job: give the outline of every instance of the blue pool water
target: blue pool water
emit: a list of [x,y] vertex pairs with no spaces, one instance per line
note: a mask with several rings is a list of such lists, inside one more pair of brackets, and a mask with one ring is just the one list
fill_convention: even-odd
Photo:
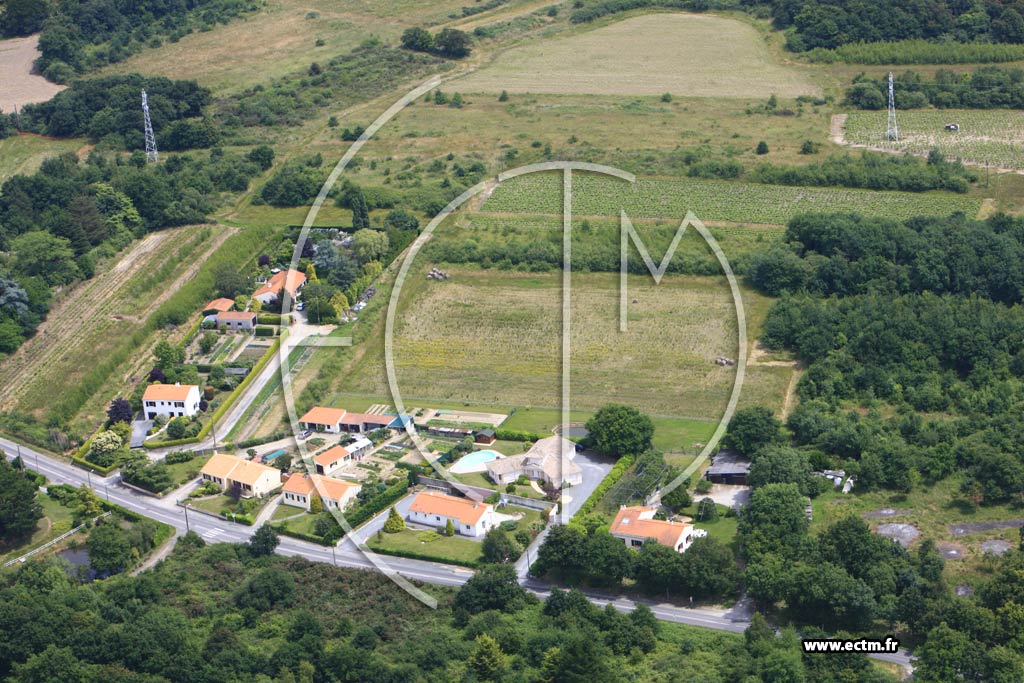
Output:
[[450,470],[454,473],[465,473],[483,471],[487,463],[505,456],[493,450],[480,450],[468,454],[459,460]]

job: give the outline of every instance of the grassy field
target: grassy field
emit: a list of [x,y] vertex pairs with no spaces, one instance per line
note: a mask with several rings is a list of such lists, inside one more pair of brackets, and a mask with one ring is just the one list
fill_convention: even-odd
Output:
[[[624,209],[628,216],[681,219],[691,210],[702,220],[713,220],[783,225],[795,215],[808,212],[857,212],[864,215],[906,218],[918,215],[947,215],[957,210],[972,216],[978,213],[980,202],[979,198],[944,192],[913,193],[899,192],[877,192],[868,190],[782,186],[730,181],[701,180],[689,178],[663,179],[640,179],[633,185],[613,177],[578,173],[573,177],[573,212],[577,215],[615,216]],[[499,185],[483,206],[483,211],[562,214],[562,183],[560,174],[532,174],[514,178]]]
[[0,546],[0,562],[12,559],[57,537],[71,529],[75,511],[62,505],[57,501],[40,492],[36,494],[36,499],[42,507],[44,515],[37,523],[36,530],[28,540],[16,546]]
[[653,95],[667,92],[697,96],[767,97],[773,93],[785,98],[818,93],[819,89],[807,74],[808,70],[775,63],[765,42],[753,26],[737,20],[706,14],[659,13],[631,18],[552,40],[535,42],[509,50],[498,56],[492,64],[456,82],[458,89],[471,92],[581,93],[624,95]]
[[478,562],[481,557],[481,543],[458,536],[444,537],[433,531],[423,531],[407,529],[400,532],[391,534],[387,533],[375,534],[366,540],[366,545],[375,550],[387,550],[397,554],[410,553],[421,556],[429,556],[441,562],[453,560],[465,562]]
[[66,152],[75,152],[82,148],[85,142],[79,139],[51,140],[35,136],[14,136],[0,140],[0,182],[16,174],[30,174],[35,172],[46,158]]
[[[506,424],[510,428],[541,431],[558,420],[556,410],[541,416],[522,407],[557,409],[559,399],[561,278],[554,274],[528,274],[457,268],[447,282],[426,284],[419,270],[406,282],[394,341],[398,383],[405,396],[482,405],[512,405],[521,408]],[[725,280],[666,276],[659,287],[646,278],[632,278],[629,331],[618,333],[618,278],[607,274],[574,274],[572,312],[572,404],[582,420],[592,410],[612,400],[624,401],[656,415],[717,420],[732,388],[734,370],[712,364],[717,355],[736,357],[735,315]],[[345,380],[347,391],[387,396],[381,356],[369,353]],[[751,329],[758,329],[768,301],[752,292],[745,293]]]
[[[844,133],[848,143],[888,149],[894,151],[925,155],[933,148],[937,148],[948,158],[955,158],[970,163],[1017,170],[1024,170],[1024,112],[1004,110],[916,110],[898,112],[897,117],[900,136],[899,142],[891,143],[885,140],[885,112],[869,111],[852,111],[846,118]],[[943,127],[948,123],[958,123],[960,128],[959,132],[948,132]]]

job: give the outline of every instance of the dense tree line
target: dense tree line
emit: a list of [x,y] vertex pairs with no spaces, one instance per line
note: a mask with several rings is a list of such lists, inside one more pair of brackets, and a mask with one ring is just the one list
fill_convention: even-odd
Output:
[[[796,633],[787,629],[778,637],[761,619],[743,636],[660,623],[644,605],[628,613],[594,606],[578,591],[556,591],[543,603],[521,589],[510,566],[484,566],[458,591],[431,585],[428,592],[440,598],[439,610],[428,609],[379,574],[266,555],[253,545],[206,545],[196,534],[187,534],[166,561],[136,577],[120,575],[83,586],[59,564],[32,562],[2,577],[0,589],[0,678],[16,683],[58,680],[207,683],[245,679],[266,683],[370,681],[402,683],[465,682],[654,683],[667,680],[747,681],[751,680],[889,683],[895,679],[877,670],[862,656],[802,656]],[[114,560],[121,543],[107,544]]]
[[947,64],[969,64],[1010,62],[1024,60],[1024,45],[1001,43],[941,43],[920,39],[850,43],[833,49],[817,48],[804,53],[805,58],[813,62],[824,63],[843,62],[853,64],[876,65]]
[[976,181],[978,175],[966,169],[958,162],[946,162],[939,153],[934,153],[926,163],[916,157],[867,152],[856,156],[845,153],[831,155],[822,162],[798,166],[763,164],[755,168],[748,178],[759,182],[773,184],[809,186],[835,186],[884,190],[895,190],[915,192],[934,190],[946,190],[961,193],[968,192],[970,183]]
[[[431,34],[428,30],[418,27],[413,27],[406,30],[401,37],[401,44],[403,48],[414,51],[430,53],[454,59],[460,59],[468,56],[472,49],[472,39],[469,34],[457,29],[449,28],[443,29],[436,34]],[[494,2],[488,3],[491,7],[481,6],[476,8],[463,8],[464,12],[468,9],[474,9],[482,12],[493,8],[506,0],[499,0],[496,5]]]
[[[914,109],[931,105],[938,108],[976,108],[981,109],[1000,108],[1019,109],[1024,108],[1024,70],[994,66],[983,66],[972,72],[960,73],[942,69],[936,71],[932,80],[927,80],[916,71],[907,71],[894,77],[894,90],[897,107],[904,109]],[[887,102],[887,78],[872,78],[865,74],[859,74],[846,92],[846,102],[861,109],[883,109]]]
[[141,107],[141,90],[146,89],[153,127],[161,150],[178,150],[209,147],[217,143],[218,135],[209,122],[202,119],[204,107],[211,102],[211,92],[192,81],[128,74],[76,81],[72,86],[43,103],[25,105],[21,112],[20,121],[21,129],[56,137],[88,137],[94,141],[105,141],[115,148],[144,149],[143,118]]
[[834,48],[848,43],[924,39],[940,42],[991,42],[1024,43],[1024,6],[1017,0],[993,0],[984,4],[939,0],[770,0],[771,10],[776,27],[787,29],[789,49],[800,52],[815,48]]
[[141,152],[130,158],[90,154],[83,163],[73,153],[47,159],[33,176],[15,175],[0,186],[0,247],[5,253],[0,266],[0,353],[10,353],[32,334],[48,310],[51,289],[93,276],[97,261],[111,256],[148,231],[199,222],[220,203],[220,193],[243,191],[260,167],[242,156],[216,149],[202,156],[183,155],[172,157],[160,165],[146,164]]
[[27,35],[41,31],[39,68],[49,80],[63,83],[80,74],[107,64],[121,61],[147,46],[157,47],[165,36],[174,42],[195,28],[208,28],[259,7],[253,0],[59,0],[51,1],[29,0],[6,0],[4,11],[0,15],[0,36]]

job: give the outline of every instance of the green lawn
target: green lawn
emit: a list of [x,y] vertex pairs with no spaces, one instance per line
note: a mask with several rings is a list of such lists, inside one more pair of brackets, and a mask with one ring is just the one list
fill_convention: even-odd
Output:
[[398,554],[407,553],[414,556],[427,557],[443,562],[450,561],[469,563],[479,562],[481,555],[481,543],[458,536],[447,537],[438,535],[432,531],[419,531],[407,529],[395,534],[382,533],[373,535],[367,540],[367,544],[371,549],[388,551]]
[[[219,495],[208,498],[193,500],[189,504],[193,507],[216,514],[220,514],[223,509],[233,509],[237,512],[242,512],[239,508],[243,501],[248,499],[241,499],[237,502],[228,495]],[[261,499],[257,499],[257,505],[250,514],[254,517],[259,513],[260,509],[268,503],[271,497],[270,495]]]
[[[283,522],[289,530],[308,535],[316,535],[315,526],[317,515],[311,514],[304,514],[300,517]],[[272,517],[272,521],[276,522],[282,518],[303,512],[301,509],[289,506],[281,505]],[[287,513],[282,512],[282,509],[286,509]]]
[[201,456],[185,462],[166,465],[174,482],[175,488],[181,486],[190,480],[198,476],[199,472],[211,456]]

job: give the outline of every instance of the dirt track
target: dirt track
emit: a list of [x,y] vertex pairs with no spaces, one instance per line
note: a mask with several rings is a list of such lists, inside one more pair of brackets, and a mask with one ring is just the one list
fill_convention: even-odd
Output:
[[38,35],[29,37],[0,40],[0,111],[12,112],[16,106],[20,107],[26,104],[46,101],[66,87],[49,82],[41,76],[32,74],[33,62],[40,54],[37,49]]

